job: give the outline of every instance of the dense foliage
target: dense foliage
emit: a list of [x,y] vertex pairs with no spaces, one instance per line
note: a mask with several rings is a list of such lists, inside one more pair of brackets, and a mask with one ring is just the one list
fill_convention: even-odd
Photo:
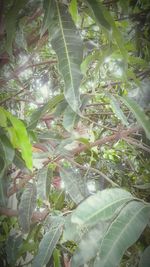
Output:
[[150,62],[150,4],[149,0],[41,0],[0,0],[0,64],[1,68],[0,121],[0,266],[17,267],[27,266],[38,267],[86,267],[149,267],[150,257],[150,162],[149,158],[150,150]]

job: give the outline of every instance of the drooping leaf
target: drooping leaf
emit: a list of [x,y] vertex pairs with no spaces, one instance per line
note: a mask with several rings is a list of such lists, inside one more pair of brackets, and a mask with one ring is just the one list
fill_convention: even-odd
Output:
[[89,197],[76,208],[76,209],[72,214],[72,222],[79,224],[79,225],[83,225],[83,224],[91,226],[97,224],[101,219],[101,221],[105,221],[111,219],[115,214],[115,212],[119,210],[122,206],[124,204],[129,201],[133,199],[133,196],[128,192],[122,189],[115,188],[113,189],[106,189],[102,191],[100,191],[93,195]]
[[[71,214],[70,214],[66,216],[65,219],[63,234],[61,241],[63,243],[69,241],[73,241],[77,243],[81,240],[81,236],[82,237],[84,233],[84,229],[83,229],[76,224],[71,221]],[[85,230],[87,231],[87,227]]]
[[48,111],[50,112],[51,111],[57,106],[57,104],[61,102],[64,98],[63,94],[59,94],[61,95],[57,95],[52,98],[41,107],[34,111],[32,115],[31,116],[29,124],[27,128],[30,129],[30,130],[35,128],[38,122],[44,114]]
[[3,157],[0,156],[0,206],[4,206],[4,208],[7,204],[8,199],[7,194],[8,180],[8,176],[6,176],[6,164]]
[[25,189],[21,197],[21,200],[19,204],[19,210],[18,208],[19,216],[19,221],[23,231],[24,232],[26,233],[27,232],[30,230],[31,218],[34,210],[36,206],[36,185],[34,184],[28,183],[28,184]]
[[98,51],[94,51],[91,55],[91,53],[86,56],[81,65],[81,70],[84,75],[85,75],[88,68],[91,62],[93,62],[93,61],[98,59],[99,55],[99,52]]
[[47,167],[44,167],[38,171],[37,176],[37,197],[41,199],[42,200],[47,200],[49,195],[51,182],[52,174],[52,170],[50,169],[46,166]]
[[140,258],[139,267],[149,267],[150,261],[150,246],[148,246],[144,251]]
[[16,26],[17,19],[19,11],[24,7],[27,2],[26,0],[14,0],[12,6],[7,13],[5,18],[6,32],[6,37],[7,35],[6,42],[6,49],[7,51],[11,56],[12,52],[12,46],[13,40],[15,36]]
[[149,138],[150,140],[150,121],[148,117],[146,116],[144,112],[138,104],[137,102],[130,98],[126,96],[122,96],[124,97],[120,97],[123,102],[131,111],[134,115],[137,120],[137,122],[138,122],[140,126],[142,126],[146,134],[147,138]]
[[78,13],[77,4],[77,0],[71,0],[69,7],[69,11],[71,15],[74,22],[76,23],[77,21]]
[[79,88],[81,80],[80,63],[81,65],[83,55],[83,51],[82,42],[80,37],[77,33],[77,30],[65,5],[61,4],[56,0],[52,0],[51,12],[49,15],[49,32],[51,44],[57,55],[58,59],[60,73],[61,73],[64,80],[65,85],[64,94],[66,99],[68,103],[75,112],[80,113],[79,109],[81,104],[80,99],[80,95]]
[[122,122],[124,125],[128,126],[128,122],[127,119],[122,110],[120,107],[120,105],[116,98],[115,97],[111,95],[110,98],[111,98],[110,102],[110,106],[111,104],[112,109],[116,115]]
[[8,264],[14,265],[15,267],[15,264],[18,258],[17,259],[19,248],[19,246],[22,244],[23,240],[21,235],[18,235],[18,237],[16,232],[14,233],[9,235],[9,236],[6,243],[6,248],[7,260]]
[[32,267],[42,267],[47,264],[50,258],[57,243],[61,235],[62,231],[62,224],[57,225],[57,227],[53,228],[52,228],[47,232],[46,233],[43,237],[40,243],[39,248],[38,254],[35,256]]
[[105,235],[101,244],[100,249],[95,261],[94,266],[95,267],[114,267],[118,266],[121,259],[123,255],[127,248],[131,246],[139,237],[146,226],[149,220],[150,216],[150,206],[140,202],[136,201],[131,201],[123,208],[119,214],[115,219],[110,225]]
[[96,20],[99,25],[104,27],[108,30],[111,30],[111,24],[109,24],[109,23],[106,19],[104,15],[101,3],[96,0],[86,0],[86,1],[88,4],[94,15]]
[[100,246],[100,244],[107,228],[108,226],[109,225],[105,222],[101,222],[103,223],[100,223],[83,235],[77,249],[74,254],[72,258],[71,265],[71,267],[78,267],[86,263],[90,260],[95,257]]
[[[22,156],[25,161],[28,168],[31,169],[32,169],[32,146],[29,139],[27,131],[24,124],[21,120],[17,119],[17,118],[7,111],[5,111],[7,115],[7,116],[11,123],[13,127],[14,128],[10,128],[13,132],[14,130],[16,135],[16,139],[15,142],[17,143],[12,143],[15,148],[17,144],[17,149],[18,147],[21,151]],[[10,130],[9,134],[11,132]]]
[[49,23],[49,17],[52,15],[51,10],[52,6],[53,8],[52,1],[48,0],[44,0],[43,3],[43,7],[45,11],[44,14],[43,22],[43,26],[41,30],[41,37],[46,31],[47,29],[48,31]]
[[73,201],[77,204],[81,202],[84,198],[84,195],[82,191],[83,187],[83,182],[81,177],[80,182],[77,178],[78,174],[74,174],[76,173],[72,171],[74,170],[67,168],[69,169],[64,169],[60,171],[60,175],[65,185],[66,190],[70,196]]
[[8,164],[9,164],[13,161],[15,154],[14,148],[13,147],[6,135],[1,135],[0,138],[0,142],[1,146],[0,150],[2,154],[3,152],[3,157],[7,163]]

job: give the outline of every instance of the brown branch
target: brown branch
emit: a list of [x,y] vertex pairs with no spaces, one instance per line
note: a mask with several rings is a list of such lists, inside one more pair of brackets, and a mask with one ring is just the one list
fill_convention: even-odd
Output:
[[75,148],[72,152],[73,155],[78,154],[90,148],[97,146],[101,146],[110,142],[114,141],[118,141],[120,139],[127,137],[127,136],[136,132],[139,130],[139,127],[132,127],[134,128],[130,128],[126,130],[118,131],[118,132],[113,134],[100,139],[95,141],[95,142],[90,143],[87,147],[87,145],[81,145],[77,148]]

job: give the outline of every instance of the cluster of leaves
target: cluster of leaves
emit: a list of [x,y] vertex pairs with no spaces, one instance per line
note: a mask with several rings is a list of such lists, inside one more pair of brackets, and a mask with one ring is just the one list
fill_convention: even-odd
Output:
[[148,38],[150,32],[149,19],[150,1],[113,0],[115,1],[86,0],[82,1],[78,0],[42,0],[36,1],[10,0],[1,2],[0,21],[1,63],[1,72],[3,76],[0,81],[3,90],[0,97],[0,209],[1,214],[0,225],[1,236],[0,241],[0,260],[1,266],[35,266],[76,267],[80,266],[99,267],[131,266],[140,267],[149,267],[150,241],[147,237],[149,233],[150,207],[149,201],[150,177],[149,153],[150,125],[149,113],[150,109],[150,82],[149,75],[150,43]]

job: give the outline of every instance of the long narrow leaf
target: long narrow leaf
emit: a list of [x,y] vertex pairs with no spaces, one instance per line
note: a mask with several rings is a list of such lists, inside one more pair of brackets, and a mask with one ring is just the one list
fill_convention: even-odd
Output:
[[61,227],[61,223],[60,225],[56,225],[58,226],[54,229],[50,229],[43,237],[41,241],[39,246],[39,250],[38,253],[34,259],[32,267],[41,267],[45,266],[48,262],[58,241],[60,237],[62,232]]
[[65,86],[64,94],[66,99],[68,103],[75,112],[80,113],[79,109],[81,105],[79,88],[81,80],[80,63],[81,65],[83,55],[83,51],[82,42],[80,37],[77,33],[77,30],[65,5],[61,4],[56,0],[51,0],[52,5],[51,8],[51,13],[49,17],[49,30],[50,38],[52,46],[56,53],[58,57],[59,69],[62,76],[64,80]]
[[120,97],[121,99],[124,103],[131,111],[134,115],[137,120],[137,121],[143,128],[146,134],[147,138],[149,138],[150,140],[150,121],[148,117],[146,116],[144,112],[138,104],[137,102],[130,98],[126,96],[122,96],[124,97]]
[[28,232],[30,228],[30,226],[32,214],[36,206],[36,188],[35,184],[33,184],[29,183],[26,187],[21,197],[21,201],[19,205],[19,211],[18,209],[19,215],[19,221],[22,228],[23,232]]
[[118,266],[121,259],[123,255],[127,248],[134,244],[139,237],[146,226],[149,220],[150,216],[150,205],[146,205],[140,202],[134,201],[132,201],[126,205],[112,223],[107,231],[106,235],[105,235],[100,248],[99,253],[95,261],[94,267],[114,267]]
[[83,224],[91,226],[96,224],[100,221],[105,221],[111,219],[114,215],[117,209],[118,210],[124,204],[130,200],[133,199],[132,195],[128,192],[122,189],[115,188],[113,189],[108,189],[101,191],[97,192],[96,194],[91,196],[81,203],[72,214],[72,222],[76,223],[80,225],[84,225]]

